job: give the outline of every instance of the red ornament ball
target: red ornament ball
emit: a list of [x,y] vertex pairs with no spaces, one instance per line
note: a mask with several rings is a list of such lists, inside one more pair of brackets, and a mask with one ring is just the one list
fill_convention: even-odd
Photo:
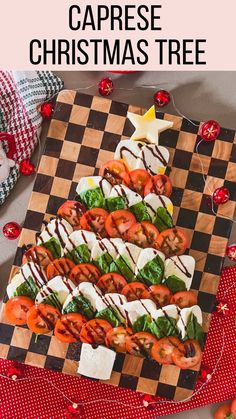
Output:
[[215,313],[220,317],[227,317],[232,315],[233,309],[232,305],[228,302],[224,301],[219,301],[217,302],[216,303],[216,308]]
[[7,368],[7,376],[13,380],[16,381],[16,380],[24,377],[24,369],[22,365],[16,362],[14,362],[9,366]]
[[17,223],[13,221],[4,225],[3,230],[2,230],[4,235],[7,239],[12,240],[17,239],[20,234],[21,230],[21,226]]
[[236,262],[236,244],[231,244],[233,245],[229,245],[226,250],[226,254],[229,259],[234,262]]
[[214,204],[218,205],[227,203],[229,201],[230,197],[230,193],[228,189],[229,188],[224,187],[220,187],[216,189],[213,194],[213,200]]
[[112,93],[114,89],[114,85],[112,79],[108,77],[100,80],[98,84],[98,90],[100,95],[103,96],[108,96]]
[[21,161],[19,168],[21,174],[25,176],[28,176],[34,173],[35,173],[35,166],[31,163],[29,159],[24,159],[26,160]]
[[201,125],[200,132],[200,137],[205,141],[215,141],[218,136],[220,132],[220,126],[218,122],[213,120],[209,120]]
[[54,104],[50,102],[45,102],[47,103],[43,103],[40,107],[40,112],[43,118],[46,119],[50,119],[52,116],[54,109]]
[[212,379],[212,375],[213,369],[206,365],[202,365],[198,377],[198,382],[202,384],[203,384],[210,381]]
[[170,103],[171,99],[169,92],[164,90],[158,90],[154,95],[154,103],[155,103],[157,107],[162,108],[166,106]]
[[81,416],[83,413],[83,406],[76,403],[72,403],[74,404],[70,405],[67,407],[66,416],[67,419],[74,419],[81,418]]
[[157,402],[159,399],[158,397],[146,394],[143,394],[142,397],[142,403],[145,408],[149,410],[152,410],[156,408],[157,404]]

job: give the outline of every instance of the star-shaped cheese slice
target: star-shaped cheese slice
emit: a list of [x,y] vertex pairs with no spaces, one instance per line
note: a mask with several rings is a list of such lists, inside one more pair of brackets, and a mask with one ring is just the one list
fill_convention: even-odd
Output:
[[135,128],[135,132],[131,135],[131,140],[139,140],[146,139],[148,143],[153,143],[158,144],[159,137],[159,133],[163,131],[172,127],[173,126],[173,122],[156,118],[155,108],[154,104],[143,116],[128,112],[127,116]]

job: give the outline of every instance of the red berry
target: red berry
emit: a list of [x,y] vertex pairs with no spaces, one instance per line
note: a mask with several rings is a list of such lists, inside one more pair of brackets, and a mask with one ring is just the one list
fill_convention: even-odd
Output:
[[108,96],[112,93],[114,89],[114,85],[112,79],[108,77],[106,78],[101,79],[99,83],[98,84],[98,90],[100,95],[103,96]]
[[228,188],[224,187],[220,187],[216,189],[213,194],[213,202],[217,205],[224,204],[228,202],[230,198],[230,194]]
[[220,126],[218,122],[213,120],[209,120],[201,125],[200,131],[199,133],[201,138],[205,141],[215,141],[218,136],[220,132]]
[[158,90],[154,95],[154,101],[157,107],[161,108],[167,106],[170,102],[171,98],[169,92],[164,90]]

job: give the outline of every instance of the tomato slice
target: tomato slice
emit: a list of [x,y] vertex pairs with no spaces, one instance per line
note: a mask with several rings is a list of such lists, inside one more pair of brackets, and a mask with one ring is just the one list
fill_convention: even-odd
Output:
[[126,338],[131,335],[132,335],[132,331],[131,328],[117,327],[112,329],[111,329],[107,332],[105,342],[108,347],[113,349],[117,352],[126,352]]
[[141,299],[146,299],[150,297],[149,291],[147,286],[140,282],[132,282],[134,283],[127,284],[123,289],[121,293],[121,294],[125,295],[128,301],[133,301]]
[[151,353],[151,357],[157,362],[161,364],[169,364],[173,363],[172,357],[174,349],[178,349],[179,345],[181,345],[181,343],[178,338],[170,336],[171,337],[166,337],[159,340],[158,340],[152,348]]
[[136,219],[135,217],[130,211],[126,210],[118,210],[109,214],[106,220],[105,224],[105,228],[107,232],[108,235],[113,238],[120,238],[125,235],[130,228],[131,227],[136,223]]
[[159,236],[159,232],[155,226],[151,223],[146,221],[142,221],[141,223],[136,223],[128,230],[127,235],[127,240],[132,243],[143,248],[152,247],[156,247],[156,244],[158,236]]
[[178,307],[182,309],[183,308],[191,307],[197,304],[197,297],[194,292],[190,291],[181,291],[183,292],[178,292],[176,293],[171,297],[170,304],[174,304],[178,306]]
[[172,184],[168,176],[159,174],[150,178],[146,184],[144,190],[144,196],[148,195],[150,193],[154,193],[158,195],[163,195],[168,197],[171,195],[172,191]]
[[108,273],[101,276],[96,285],[98,286],[103,293],[121,293],[123,289],[127,284],[126,279],[121,275],[117,273]]
[[149,291],[150,295],[149,298],[150,298],[160,307],[162,307],[169,304],[172,296],[172,294],[168,287],[167,287],[164,285],[159,284],[157,285],[153,285],[149,287]]
[[184,369],[190,369],[192,368],[201,362],[202,358],[202,351],[200,346],[198,342],[194,340],[188,340],[183,343],[182,343],[176,348],[173,351],[172,357],[173,361],[179,368]]
[[101,167],[99,171],[99,175],[106,178],[111,185],[123,184],[127,186],[131,185],[130,184],[130,177],[126,167],[123,162],[122,162],[118,160],[111,160],[107,162],[102,166]]
[[70,259],[64,258],[58,258],[60,259],[56,259],[47,266],[47,277],[49,280],[55,277],[56,276],[60,275],[64,276],[68,276],[75,265]]
[[236,398],[234,399],[233,400],[231,406],[231,410],[232,414],[236,417]]
[[13,324],[16,325],[25,325],[27,322],[27,314],[29,310],[34,304],[34,303],[30,298],[23,296],[17,296],[19,297],[14,297],[8,300],[6,304],[5,305],[5,315],[8,321]]
[[22,263],[24,264],[28,262],[33,262],[44,268],[46,268],[53,259],[51,252],[44,247],[42,246],[37,246],[35,245],[26,250],[26,251],[23,256]]
[[131,184],[132,189],[134,190],[142,196],[144,196],[144,190],[147,183],[151,178],[151,176],[146,170],[142,169],[135,169],[128,174],[130,174]]
[[85,317],[78,313],[70,313],[65,315],[64,315],[56,322],[54,333],[57,339],[63,342],[67,342],[69,343],[76,342],[80,340],[80,333],[82,326],[88,321]]
[[[231,404],[229,403],[219,406],[218,408],[215,412],[214,415],[214,419],[224,419],[231,418],[231,419],[235,417],[235,415],[231,408]],[[230,415],[231,413],[231,417]]]
[[96,283],[101,275],[101,274],[98,268],[92,264],[88,263],[83,263],[78,265],[73,268],[70,274],[70,278],[74,283],[76,285],[80,284],[82,282],[87,282]]
[[89,210],[81,217],[80,222],[81,228],[85,230],[92,231],[97,234],[98,234],[102,237],[106,236],[105,226],[105,222],[108,216],[108,212],[101,208],[94,208],[90,210]]
[[126,351],[133,355],[137,355],[138,356],[142,355],[146,357],[146,356],[150,354],[151,351],[153,346],[158,342],[156,338],[151,334],[147,332],[138,332],[131,336],[127,336],[125,344],[126,348]]
[[27,314],[27,324],[29,329],[33,332],[37,334],[45,334],[50,332],[55,329],[54,328],[57,321],[61,316],[60,312],[54,307],[50,305],[44,304],[39,304],[31,307]]
[[94,319],[87,322],[87,323],[83,325],[80,334],[80,340],[83,342],[93,344],[104,344],[107,332],[112,329],[112,327],[110,323],[105,320],[101,319]]
[[166,230],[165,230],[159,234],[157,241],[157,248],[158,248],[168,257],[176,255],[182,255],[185,251],[188,246],[188,239],[185,233],[182,229],[178,228],[171,228]]
[[59,208],[57,212],[57,215],[68,221],[75,230],[79,228],[80,226],[80,219],[85,212],[86,212],[86,208],[85,205],[77,201],[66,201],[66,202],[62,204]]

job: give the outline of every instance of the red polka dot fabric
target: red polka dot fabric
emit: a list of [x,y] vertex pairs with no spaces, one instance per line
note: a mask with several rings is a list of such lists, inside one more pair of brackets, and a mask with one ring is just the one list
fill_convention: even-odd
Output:
[[[0,419],[61,419],[67,417],[67,407],[73,403],[83,403],[84,408],[83,417],[87,419],[116,419],[120,418],[131,419],[142,419],[160,417],[170,414],[192,409],[213,403],[236,397],[236,313],[236,267],[224,268],[217,297],[217,299],[230,302],[233,306],[233,314],[221,320],[218,316],[213,315],[209,332],[203,360],[204,364],[214,369],[217,362],[218,366],[211,381],[206,385],[188,402],[171,402],[163,399],[158,402],[154,410],[147,410],[142,404],[142,399],[139,393],[98,383],[87,379],[68,376],[58,373],[29,366],[25,366],[23,379],[14,381],[4,378],[0,378]],[[10,361],[0,360],[0,374],[6,375]],[[224,347],[223,355],[219,363],[218,363],[223,343]]]

